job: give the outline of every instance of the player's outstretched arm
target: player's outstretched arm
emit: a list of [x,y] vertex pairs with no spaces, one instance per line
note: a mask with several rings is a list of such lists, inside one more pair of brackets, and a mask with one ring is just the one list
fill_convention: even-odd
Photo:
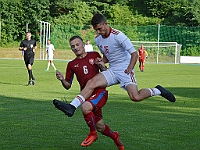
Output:
[[71,88],[71,84],[67,82],[64,78],[64,77],[61,72],[60,73],[57,69],[56,72],[56,78],[61,81],[62,84],[64,88],[68,90],[69,89]]

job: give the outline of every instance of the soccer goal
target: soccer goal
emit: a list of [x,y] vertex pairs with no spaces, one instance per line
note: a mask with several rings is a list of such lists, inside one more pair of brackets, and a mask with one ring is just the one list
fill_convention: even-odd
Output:
[[157,63],[172,63],[176,64],[180,63],[180,55],[181,45],[176,42],[156,42],[138,41],[131,41],[133,44],[136,50],[137,50],[142,46],[140,45],[144,45],[144,47],[148,54],[148,59],[147,57],[146,62]]

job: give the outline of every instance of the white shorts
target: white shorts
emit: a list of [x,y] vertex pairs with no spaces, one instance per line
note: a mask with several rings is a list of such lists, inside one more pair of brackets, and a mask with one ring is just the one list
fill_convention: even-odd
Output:
[[137,85],[137,84],[134,72],[133,72],[130,74],[128,74],[124,73],[124,70],[118,71],[113,71],[113,70],[109,68],[110,69],[108,69],[105,71],[101,72],[104,76],[107,81],[108,85],[106,86],[110,86],[116,84],[120,84],[120,87],[124,89],[126,89],[126,86],[130,84],[134,84]]
[[47,60],[53,60],[53,55],[48,55],[47,58]]

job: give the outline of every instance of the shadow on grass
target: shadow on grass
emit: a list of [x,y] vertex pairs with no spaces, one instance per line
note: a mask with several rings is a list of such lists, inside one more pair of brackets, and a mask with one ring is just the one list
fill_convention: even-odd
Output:
[[200,87],[170,87],[168,88],[167,86],[168,91],[169,90],[176,95],[182,97],[195,98],[199,98],[200,96]]
[[[133,145],[135,150],[146,149],[152,150],[161,149],[176,150],[187,149],[189,145],[191,150],[199,147],[199,126],[196,125],[200,123],[198,118],[200,114],[198,102],[192,100],[190,105],[178,103],[182,100],[177,99],[177,102],[173,103],[168,102],[161,97],[153,97],[139,103],[132,102],[126,94],[110,94],[109,99],[103,110],[104,120],[113,130],[117,130],[121,134],[121,138],[127,150],[133,149]],[[52,101],[39,101],[39,100],[8,97],[0,95],[0,114],[1,126],[0,131],[1,133],[0,138],[2,139],[0,143],[2,149],[45,149],[74,150],[85,149],[79,145],[88,133],[88,128],[83,119],[80,109],[77,110],[74,116],[70,118],[65,116],[62,112],[54,108]],[[200,88],[172,87],[168,87],[167,89],[173,92],[177,96],[183,97],[186,102],[188,98],[199,98],[199,92]],[[94,149],[115,150],[116,148],[112,140],[99,134],[98,142],[92,143],[94,144],[86,149]]]
[[[0,144],[2,149],[33,149],[31,148],[40,149],[74,149],[78,149],[79,145],[74,142],[74,137],[76,137],[80,129],[76,130],[77,129],[70,131],[70,128],[78,124],[86,126],[83,121],[82,116],[78,108],[77,113],[78,117],[82,122],[77,123],[77,120],[75,120],[66,116],[60,111],[55,108],[51,101],[40,101],[27,99],[19,98],[8,97],[0,95],[0,111],[1,115],[0,116],[1,124],[0,133],[1,131],[0,140],[1,138]],[[71,142],[68,144],[64,144],[67,140]],[[80,141],[83,139],[79,139]],[[74,117],[77,115],[75,114]],[[71,137],[70,139],[67,138]]]
[[[9,85],[15,85],[28,86],[28,84],[24,84],[19,83],[19,84],[11,82],[0,82],[0,84]],[[28,83],[28,81],[26,82]]]
[[[196,87],[166,87],[167,90],[170,91],[177,97],[193,98],[198,98],[196,99],[200,98],[200,87],[198,88],[199,87],[194,88]],[[129,97],[127,93],[127,97],[124,93],[121,98],[122,99],[129,99]],[[118,96],[119,95],[121,94],[115,94],[117,93],[113,94],[112,95],[111,97],[111,94],[110,95],[111,98],[113,95],[116,99],[119,99]],[[114,89],[116,91],[117,89],[118,88]],[[119,91],[121,90],[119,87]],[[177,100],[179,100],[178,98]]]

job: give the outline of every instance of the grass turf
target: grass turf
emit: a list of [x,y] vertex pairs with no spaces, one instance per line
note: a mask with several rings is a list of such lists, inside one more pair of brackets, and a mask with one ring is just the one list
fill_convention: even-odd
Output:
[[[168,64],[146,64],[144,72],[140,72],[137,65],[135,69],[136,76],[139,88],[154,87],[159,83],[174,93],[177,99],[176,103],[170,103],[160,96],[152,97],[141,102],[137,103],[131,101],[125,91],[119,88],[119,84],[108,88],[109,94],[109,99],[107,103],[103,108],[104,122],[109,125],[112,130],[120,132],[121,140],[124,144],[126,150],[190,150],[198,150],[200,146],[199,138],[200,140],[200,104],[199,100],[200,96],[200,82],[199,78],[200,70],[200,65]],[[109,150],[115,150],[117,149],[113,141],[107,137],[99,134],[99,139],[87,148],[79,146],[85,138],[89,130],[82,116],[80,108],[78,108],[75,114],[72,118],[67,117],[61,112],[54,108],[52,101],[55,98],[71,101],[79,92],[79,88],[78,84],[75,80],[72,87],[68,92],[64,89],[59,81],[55,77],[55,73],[52,67],[48,73],[44,71],[47,65],[46,61],[36,60],[33,67],[33,73],[36,79],[36,85],[32,86],[26,86],[28,79],[26,68],[22,60],[0,60],[0,118],[1,122],[0,135],[0,149],[8,149],[69,150],[80,150],[84,149],[91,150],[98,149]],[[58,70],[65,73],[66,61],[54,61]]]

